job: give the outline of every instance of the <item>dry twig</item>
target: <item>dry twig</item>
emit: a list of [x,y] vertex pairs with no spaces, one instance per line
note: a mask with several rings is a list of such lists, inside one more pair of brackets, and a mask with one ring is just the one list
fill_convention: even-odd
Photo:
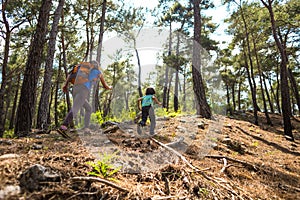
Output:
[[70,180],[77,181],[87,181],[96,182],[100,182],[115,188],[123,192],[124,192],[128,193],[129,191],[128,190],[117,185],[107,180],[99,178],[93,177],[74,177]]
[[258,167],[252,164],[245,161],[240,160],[232,158],[227,156],[211,155],[206,155],[208,156],[204,156],[208,158],[221,159],[225,159],[235,162],[240,163],[249,168],[255,171],[259,170],[258,169]]

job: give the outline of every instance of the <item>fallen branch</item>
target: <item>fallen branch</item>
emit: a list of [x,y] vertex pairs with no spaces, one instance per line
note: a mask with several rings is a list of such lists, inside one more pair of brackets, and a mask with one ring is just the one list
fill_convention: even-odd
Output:
[[165,145],[170,147],[175,146],[178,144],[183,142],[184,141],[184,137],[180,137],[179,139],[173,142],[165,144]]
[[168,150],[176,155],[184,162],[192,169],[196,171],[201,171],[195,167],[191,164],[189,162],[184,156],[177,151],[170,147],[164,144],[153,138],[150,139],[152,140],[161,146]]
[[100,182],[110,186],[119,190],[123,192],[124,192],[128,193],[129,191],[128,190],[117,185],[107,180],[99,178],[93,177],[75,177],[71,178],[71,180],[76,181],[85,181],[96,182]]
[[200,174],[204,177],[209,180],[212,180],[212,178],[208,176],[202,171],[191,164],[189,162],[184,156],[177,151],[170,147],[164,144],[153,138],[150,139],[152,140],[161,146],[178,156],[182,161],[188,165],[191,169]]
[[258,171],[258,167],[252,164],[245,161],[239,160],[229,157],[225,156],[213,155],[206,155],[208,156],[204,156],[208,158],[220,159],[224,159],[224,158],[228,160],[242,164],[247,167],[255,171]]
[[223,158],[224,165],[222,169],[219,171],[222,173],[224,173],[227,167],[227,162],[226,158]]

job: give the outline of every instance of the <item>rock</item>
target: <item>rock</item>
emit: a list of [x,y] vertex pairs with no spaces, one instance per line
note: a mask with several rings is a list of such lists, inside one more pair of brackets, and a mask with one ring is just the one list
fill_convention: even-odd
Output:
[[182,133],[185,133],[186,132],[186,128],[181,126],[179,126],[175,127]]
[[21,191],[19,186],[11,185],[7,185],[9,186],[4,187],[4,189],[0,190],[0,199],[11,199],[10,196],[14,196],[19,194]]
[[35,144],[33,144],[32,147],[33,150],[39,150],[43,149],[43,145]]
[[41,183],[44,182],[59,182],[60,180],[60,175],[41,165],[37,164],[30,167],[20,175],[19,179],[20,185],[20,187],[26,189],[31,192],[37,190],[41,189]]
[[230,128],[231,130],[232,126],[231,124],[227,124],[223,126],[226,128]]
[[179,122],[184,123],[186,123],[186,120],[184,119],[180,119]]
[[2,139],[4,140],[0,139],[0,144],[11,145],[14,143],[10,140]]
[[197,125],[198,128],[205,129],[205,124],[203,122],[199,122]]

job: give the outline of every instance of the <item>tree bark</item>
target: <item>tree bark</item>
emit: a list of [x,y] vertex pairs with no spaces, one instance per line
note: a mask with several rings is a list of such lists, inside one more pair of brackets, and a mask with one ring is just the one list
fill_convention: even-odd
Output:
[[[163,92],[163,107],[168,109],[168,104],[167,102],[168,98],[167,94],[168,96],[168,87],[169,71],[169,67],[170,66],[166,65],[165,74],[165,78]],[[171,56],[172,44],[172,22],[170,18],[169,31],[169,43],[168,52],[168,56]]]
[[17,111],[17,115],[15,129],[15,135],[19,137],[28,134],[31,130],[34,117],[36,100],[36,96],[37,84],[39,76],[39,70],[41,65],[43,48],[45,44],[47,31],[47,27],[49,19],[49,16],[52,4],[52,0],[44,0],[41,7],[39,12],[39,16],[36,31],[33,40],[31,44],[25,70],[24,77],[21,89],[21,93],[18,107]]
[[255,57],[257,65],[259,78],[261,91],[261,94],[263,102],[265,116],[266,118],[267,124],[273,126],[273,125],[268,113],[268,110],[265,97],[264,89],[263,85],[263,81],[262,77],[263,77],[262,73],[259,59],[257,54],[256,41],[255,42],[253,38],[253,44]]
[[264,0],[260,0],[268,10],[269,12],[271,22],[271,26],[274,39],[276,43],[276,45],[279,50],[281,59],[280,70],[281,95],[282,102],[281,100],[282,111],[284,126],[284,133],[286,137],[286,139],[294,141],[294,138],[292,132],[292,126],[290,118],[291,116],[291,109],[290,98],[288,81],[287,60],[286,52],[278,37],[278,35],[276,31],[277,29],[274,14],[272,5],[273,1],[271,0],[267,0],[267,4]]
[[49,100],[51,89],[52,82],[51,82],[53,71],[53,62],[55,51],[57,32],[58,34],[58,25],[61,17],[64,4],[65,0],[60,0],[55,12],[49,39],[48,46],[48,53],[46,62],[45,67],[44,80],[42,89],[41,98],[39,103],[37,119],[37,124],[36,128],[40,129],[47,130],[49,126],[48,122],[49,108]]
[[[243,9],[241,5],[239,5],[241,12],[241,16],[242,18],[245,31],[245,36],[247,48],[248,53],[248,57],[250,66],[250,71],[248,71],[248,75],[250,75],[250,80],[252,77],[252,84],[251,82],[252,88],[251,86],[252,99],[254,111],[254,124],[257,125],[258,125],[258,117],[257,113],[259,109],[258,108],[256,96],[256,84],[253,71],[253,61],[252,61],[250,45],[249,38],[249,34],[246,20],[244,14]],[[244,50],[244,54],[246,55],[246,53]],[[249,70],[249,67],[248,68]]]
[[9,127],[10,130],[13,129],[15,120],[15,117],[17,105],[17,101],[19,92],[20,78],[20,74],[18,74],[16,87],[14,96],[14,100],[12,109],[11,113],[12,113],[11,115]]
[[202,78],[201,71],[201,51],[200,47],[201,33],[201,23],[200,4],[201,0],[193,0],[194,20],[194,33],[193,52],[192,65],[192,69],[193,87],[196,98],[196,102],[199,106],[196,106],[197,110],[197,113],[205,118],[209,119],[212,117],[210,109],[206,99],[205,90]]
[[297,86],[297,82],[293,74],[291,69],[289,67],[288,69],[288,76],[291,84],[292,90],[294,94],[298,108],[298,112],[300,116],[300,98],[299,91]]
[[179,99],[178,97],[179,93],[178,95],[179,85],[179,59],[178,61],[179,57],[179,46],[180,42],[179,33],[178,31],[176,32],[177,38],[176,55],[176,63],[175,78],[174,95],[174,111],[177,112],[179,108]]
[[[102,47],[103,43],[104,28],[105,18],[107,6],[107,0],[103,0],[102,7],[101,15],[100,30],[98,41],[97,53],[96,60],[97,62],[101,64]],[[96,87],[94,91],[93,103],[95,111],[100,111],[100,105],[99,88],[100,84],[98,80],[97,82]]]

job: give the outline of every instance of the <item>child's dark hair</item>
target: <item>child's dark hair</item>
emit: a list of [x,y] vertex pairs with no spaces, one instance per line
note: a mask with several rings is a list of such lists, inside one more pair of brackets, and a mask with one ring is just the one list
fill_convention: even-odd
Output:
[[150,87],[146,89],[146,95],[154,95],[155,94],[155,90],[152,88]]

